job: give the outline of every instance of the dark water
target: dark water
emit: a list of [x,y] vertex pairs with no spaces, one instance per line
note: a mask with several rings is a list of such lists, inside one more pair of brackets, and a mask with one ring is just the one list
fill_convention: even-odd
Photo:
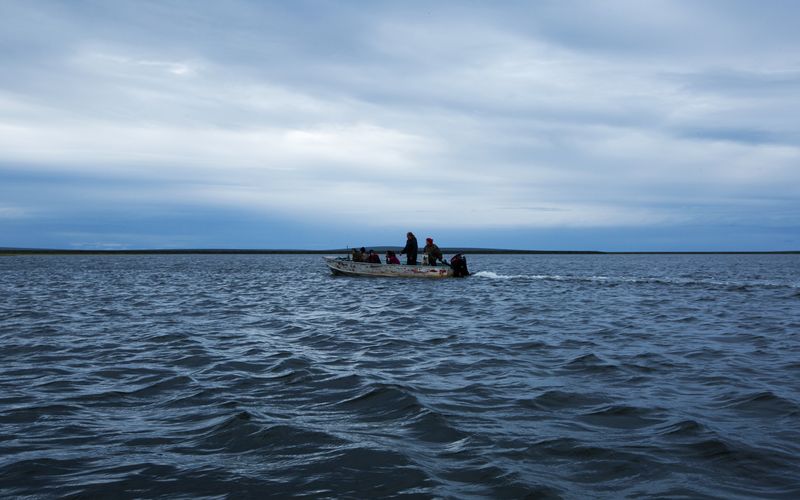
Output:
[[471,256],[470,266],[481,273],[465,280],[429,281],[332,277],[318,256],[53,256],[0,258],[0,496],[166,497],[393,497],[507,498],[542,497],[800,498],[800,255],[595,256]]

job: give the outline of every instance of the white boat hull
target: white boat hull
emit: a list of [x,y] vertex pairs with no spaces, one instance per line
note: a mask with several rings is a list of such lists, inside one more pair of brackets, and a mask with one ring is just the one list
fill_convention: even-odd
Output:
[[436,266],[411,265],[379,264],[356,262],[344,258],[324,257],[325,263],[335,275],[360,276],[388,277],[428,278],[432,279],[454,277],[453,269],[446,265]]

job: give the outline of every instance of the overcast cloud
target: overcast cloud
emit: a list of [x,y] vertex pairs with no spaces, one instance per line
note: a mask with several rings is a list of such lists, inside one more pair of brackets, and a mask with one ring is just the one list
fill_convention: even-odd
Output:
[[0,1],[0,246],[103,248],[199,247],[333,248],[348,245],[402,243],[405,230],[435,235],[442,245],[614,250],[800,250],[800,5],[795,2],[680,1],[468,2],[60,2]]

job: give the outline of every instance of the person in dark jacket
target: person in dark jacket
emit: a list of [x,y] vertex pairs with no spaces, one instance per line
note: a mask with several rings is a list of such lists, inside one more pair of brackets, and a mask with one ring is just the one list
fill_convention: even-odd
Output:
[[407,232],[407,241],[405,246],[399,255],[407,254],[407,265],[416,265],[417,263],[418,243],[416,238],[412,232]]
[[368,255],[366,261],[370,263],[379,264],[381,264],[381,261],[379,255],[371,249],[370,251],[369,249]]
[[426,245],[424,248],[424,252],[427,257],[428,265],[435,266],[437,261],[443,261],[443,255],[441,251],[437,245],[433,243],[433,239],[429,237],[426,240]]

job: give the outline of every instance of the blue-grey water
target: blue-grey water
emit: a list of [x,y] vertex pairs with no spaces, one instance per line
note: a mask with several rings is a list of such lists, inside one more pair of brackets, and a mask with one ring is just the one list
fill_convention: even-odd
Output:
[[800,255],[597,255],[469,256],[472,278],[436,281],[334,277],[318,256],[233,255],[0,256],[0,497],[306,497],[579,498],[659,497],[678,498],[800,498]]

